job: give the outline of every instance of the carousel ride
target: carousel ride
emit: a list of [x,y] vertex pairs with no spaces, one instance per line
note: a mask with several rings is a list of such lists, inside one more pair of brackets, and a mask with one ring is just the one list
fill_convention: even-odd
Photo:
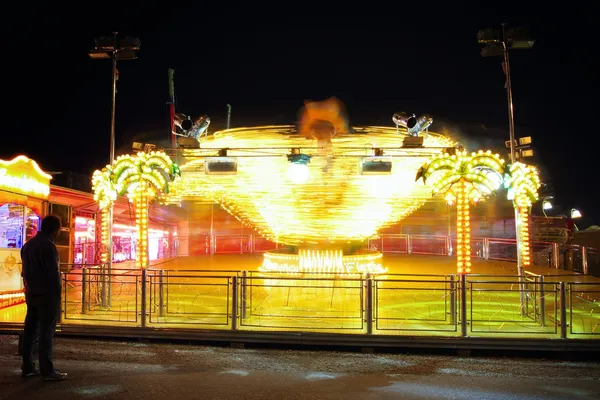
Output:
[[265,252],[261,272],[339,273],[386,273],[380,251],[365,249],[365,243],[381,229],[402,220],[431,198],[432,186],[415,181],[416,172],[430,159],[454,148],[455,144],[451,138],[427,131],[433,120],[428,115],[418,118],[410,114],[398,113],[393,116],[394,127],[350,127],[340,100],[333,98],[322,102],[307,102],[300,113],[298,126],[269,126],[230,129],[203,136],[196,148],[181,148],[176,157],[182,175],[172,182],[165,200],[168,205],[209,199],[216,202],[243,223],[267,239],[283,245],[279,250]]

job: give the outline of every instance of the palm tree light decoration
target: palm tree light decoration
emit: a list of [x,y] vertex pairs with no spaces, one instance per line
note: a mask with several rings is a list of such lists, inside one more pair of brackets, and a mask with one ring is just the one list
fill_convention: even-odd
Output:
[[541,185],[538,172],[536,168],[519,162],[516,162],[506,167],[504,186],[508,189],[513,201],[515,210],[518,257],[519,274],[522,275],[522,267],[527,267],[531,265],[530,239],[530,209],[533,203],[538,200],[538,190]]
[[492,154],[490,150],[484,153],[481,149],[478,153],[469,154],[465,151],[458,151],[452,155],[446,153],[435,157],[421,168],[417,175],[416,180],[422,178],[424,183],[434,174],[439,172],[441,174],[434,183],[434,194],[442,192],[449,203],[456,201],[457,213],[457,271],[461,274],[471,273],[471,245],[469,200],[476,202],[484,196],[491,193],[497,188],[498,184],[492,176],[499,176],[503,170],[504,160],[497,154]]
[[[136,250],[136,268],[144,268],[148,267],[148,216],[149,202],[161,195],[169,192],[169,182],[173,180],[176,175],[180,175],[179,168],[166,153],[160,151],[148,153],[140,152],[134,155],[127,155],[118,157],[113,164],[102,171],[96,171],[94,175],[97,181],[98,193],[101,193],[103,185],[112,186],[115,192],[113,202],[117,195],[126,195],[134,204],[136,216],[137,237]],[[107,208],[106,203],[100,203],[101,209]],[[98,194],[99,202],[104,198]]]
[[109,232],[110,210],[117,197],[117,193],[112,182],[112,176],[111,172],[107,167],[102,170],[97,170],[93,173],[92,180],[92,186],[94,194],[94,199],[98,204],[101,212],[100,215],[101,220],[100,221],[100,263],[107,263],[109,254],[108,249],[110,241],[109,240]]

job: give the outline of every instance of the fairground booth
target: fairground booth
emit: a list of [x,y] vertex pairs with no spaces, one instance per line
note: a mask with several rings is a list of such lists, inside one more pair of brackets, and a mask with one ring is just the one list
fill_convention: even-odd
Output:
[[[48,202],[51,176],[40,169],[36,162],[24,156],[19,156],[9,161],[0,160],[0,309],[24,301],[21,273],[21,264],[20,249],[27,240],[34,236],[39,229],[41,217],[47,213],[50,206]],[[57,241],[57,246],[65,241],[65,234],[61,234]],[[68,232],[66,232],[67,238],[66,242],[68,246]]]
[[[24,302],[20,251],[24,243],[35,235],[39,229],[41,220],[45,215],[56,215],[61,219],[62,227],[59,237],[55,241],[59,254],[62,270],[66,271],[86,265],[98,264],[97,217],[98,207],[91,193],[50,185],[53,176],[42,170],[36,162],[24,156],[18,156],[11,160],[0,160],[0,310]],[[156,207],[149,210],[150,215],[148,248],[150,261],[175,256],[178,247],[176,241],[177,230],[174,218],[165,211]],[[113,261],[125,263],[135,259],[135,218],[129,201],[125,198],[118,198],[114,208],[115,222],[113,236]]]

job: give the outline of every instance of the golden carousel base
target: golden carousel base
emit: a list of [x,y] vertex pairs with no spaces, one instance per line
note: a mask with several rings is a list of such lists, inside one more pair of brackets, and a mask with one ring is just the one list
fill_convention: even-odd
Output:
[[296,253],[286,249],[281,249],[272,251],[265,252],[262,265],[259,269],[260,272],[280,273],[327,274],[382,274],[387,272],[387,268],[384,268],[382,264],[382,253],[373,250],[363,249],[346,255],[341,249],[301,249]]

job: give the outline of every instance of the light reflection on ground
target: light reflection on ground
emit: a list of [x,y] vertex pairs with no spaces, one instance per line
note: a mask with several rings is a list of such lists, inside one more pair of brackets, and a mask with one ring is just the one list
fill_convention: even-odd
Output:
[[83,397],[102,397],[113,394],[125,392],[125,389],[120,385],[95,385],[83,387],[73,388],[72,391],[79,395]]
[[[148,326],[159,328],[191,328],[230,329],[231,323],[230,299],[233,271],[249,271],[246,295],[249,299],[237,329],[252,330],[318,330],[325,332],[364,333],[364,288],[360,279],[353,282],[332,279],[324,282],[301,280],[253,278],[263,260],[259,254],[182,257],[153,265],[149,274],[155,277],[150,280]],[[449,284],[443,277],[455,273],[455,258],[446,256],[396,255],[385,254],[384,263],[390,274],[374,288],[377,298],[374,332],[384,334],[421,334],[443,336],[454,336],[458,334],[457,326],[449,319],[451,302]],[[477,322],[470,325],[470,335],[490,334],[511,335],[557,335],[555,326],[557,297],[552,282],[567,281],[600,282],[599,278],[577,275],[569,271],[532,266],[527,271],[544,275],[549,289],[545,295],[547,324],[541,329],[537,316],[521,316],[517,285],[509,283],[494,292],[486,289],[498,289],[480,284],[471,291],[468,299],[470,316]],[[81,298],[81,274],[69,274],[75,279],[69,285],[63,305],[66,309],[62,324],[139,326],[140,294],[139,276],[120,270],[113,282],[111,309],[103,309],[99,302],[99,284],[90,283],[88,297],[90,306],[86,313],[82,313]],[[516,265],[510,262],[474,260],[472,280],[478,274],[507,279],[516,279]],[[576,310],[575,328],[589,331],[598,320],[588,314],[589,300],[575,298],[583,308]],[[27,306],[20,305],[0,311],[0,322],[22,323]],[[159,293],[158,269],[170,276],[165,278],[164,313],[159,315]],[[535,308],[537,299],[527,303],[533,313],[540,313]],[[401,279],[393,274],[405,274]],[[412,278],[405,275],[419,275]]]
[[320,380],[335,379],[338,377],[335,375],[325,373],[313,372],[314,373],[310,373],[305,376],[305,379],[310,380]]
[[375,387],[370,389],[373,391],[388,394],[394,394],[400,396],[397,398],[402,398],[402,396],[415,396],[426,399],[483,399],[506,400],[547,400],[547,397],[532,396],[529,394],[525,396],[520,396],[516,394],[494,391],[488,391],[470,388],[456,388],[440,385],[421,383],[420,384],[407,382],[393,382],[391,385],[383,387]]
[[248,376],[249,374],[249,372],[245,370],[228,370],[220,372],[220,374],[226,374],[242,376]]

